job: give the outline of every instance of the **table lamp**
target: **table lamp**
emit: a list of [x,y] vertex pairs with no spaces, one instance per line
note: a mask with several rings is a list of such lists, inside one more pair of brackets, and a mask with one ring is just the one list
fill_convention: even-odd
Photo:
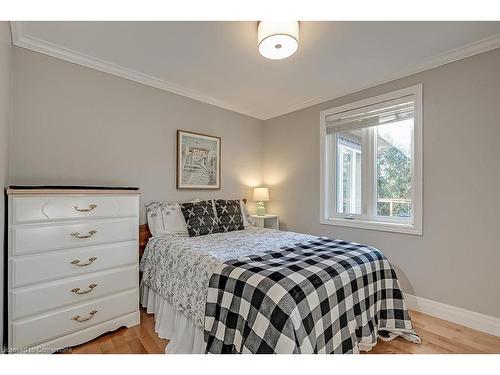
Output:
[[269,197],[268,188],[263,187],[261,188],[254,188],[253,201],[257,201],[258,202],[257,207],[257,212],[256,212],[258,216],[265,216],[266,213],[264,201],[269,201]]

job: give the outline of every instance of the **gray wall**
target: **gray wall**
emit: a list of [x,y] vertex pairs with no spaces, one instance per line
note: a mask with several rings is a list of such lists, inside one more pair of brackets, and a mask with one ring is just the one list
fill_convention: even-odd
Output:
[[[394,265],[404,290],[412,294],[500,318],[500,245],[498,236],[500,218],[500,49],[492,51],[298,111],[265,121],[264,126],[264,183],[270,186],[269,211],[279,213],[282,225],[285,229],[330,236],[370,244],[382,250]],[[423,236],[418,236],[323,225],[319,225],[319,111],[413,85],[423,83],[424,181]]]
[[[8,22],[0,22],[0,188],[2,192],[2,196],[0,199],[0,246],[1,252],[3,255],[5,233],[4,235],[4,226],[5,212],[3,190],[8,184],[9,173],[8,150],[8,143],[11,102],[11,89],[12,73],[11,65],[12,49],[10,31],[10,27]],[[0,348],[3,344],[3,321],[4,299],[1,296],[0,300]],[[3,263],[4,261],[3,256],[0,256],[0,295],[3,296],[4,267]]]
[[[142,191],[142,203],[157,199],[176,202],[197,197],[250,197],[251,185],[261,184],[261,161],[262,121],[90,69],[20,48],[14,47],[14,113],[10,155],[11,184],[93,184],[139,186]],[[222,137],[222,189],[214,191],[176,190],[175,174],[176,168],[176,129],[193,131]],[[146,221],[143,212],[140,220]]]
[[[178,201],[195,197],[230,196],[250,196],[252,186],[259,185],[263,175],[265,184],[271,186],[269,210],[278,213],[285,229],[307,232],[367,243],[382,249],[394,265],[405,291],[423,297],[490,315],[500,317],[499,273],[500,253],[496,231],[499,226],[500,156],[500,50],[493,51],[263,122],[258,120],[16,47],[14,51],[14,119],[10,141],[10,177],[13,184],[112,184],[141,186],[143,202],[155,199]],[[424,86],[424,236],[416,236],[330,226],[319,225],[319,114],[321,110],[420,83]],[[177,128],[222,136],[222,188],[217,192],[175,190],[175,132]]]

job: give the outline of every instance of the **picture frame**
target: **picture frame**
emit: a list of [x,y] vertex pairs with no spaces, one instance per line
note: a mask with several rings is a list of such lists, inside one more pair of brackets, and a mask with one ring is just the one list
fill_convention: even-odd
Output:
[[177,130],[177,170],[176,175],[177,189],[220,189],[221,185],[221,137],[181,130]]

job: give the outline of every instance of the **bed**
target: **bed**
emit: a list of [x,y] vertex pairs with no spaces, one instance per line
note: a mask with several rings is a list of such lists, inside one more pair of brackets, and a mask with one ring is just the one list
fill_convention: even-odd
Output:
[[416,343],[421,342],[413,328],[396,275],[389,262],[380,251],[372,247],[345,241],[298,233],[251,227],[240,230],[194,237],[174,235],[157,235],[149,239],[141,260],[141,303],[148,313],[155,314],[155,329],[160,337],[169,339],[168,353],[356,353],[372,349],[378,339],[389,340],[399,336]]

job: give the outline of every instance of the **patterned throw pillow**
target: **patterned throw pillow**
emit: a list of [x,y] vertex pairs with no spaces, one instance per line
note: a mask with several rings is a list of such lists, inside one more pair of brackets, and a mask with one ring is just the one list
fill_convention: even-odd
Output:
[[204,235],[219,232],[218,220],[215,214],[212,201],[200,201],[202,202],[190,203],[184,203],[180,205],[186,224],[188,231],[190,237]]
[[215,200],[217,215],[219,220],[220,232],[226,232],[238,230],[243,230],[244,227],[240,204],[239,200]]

